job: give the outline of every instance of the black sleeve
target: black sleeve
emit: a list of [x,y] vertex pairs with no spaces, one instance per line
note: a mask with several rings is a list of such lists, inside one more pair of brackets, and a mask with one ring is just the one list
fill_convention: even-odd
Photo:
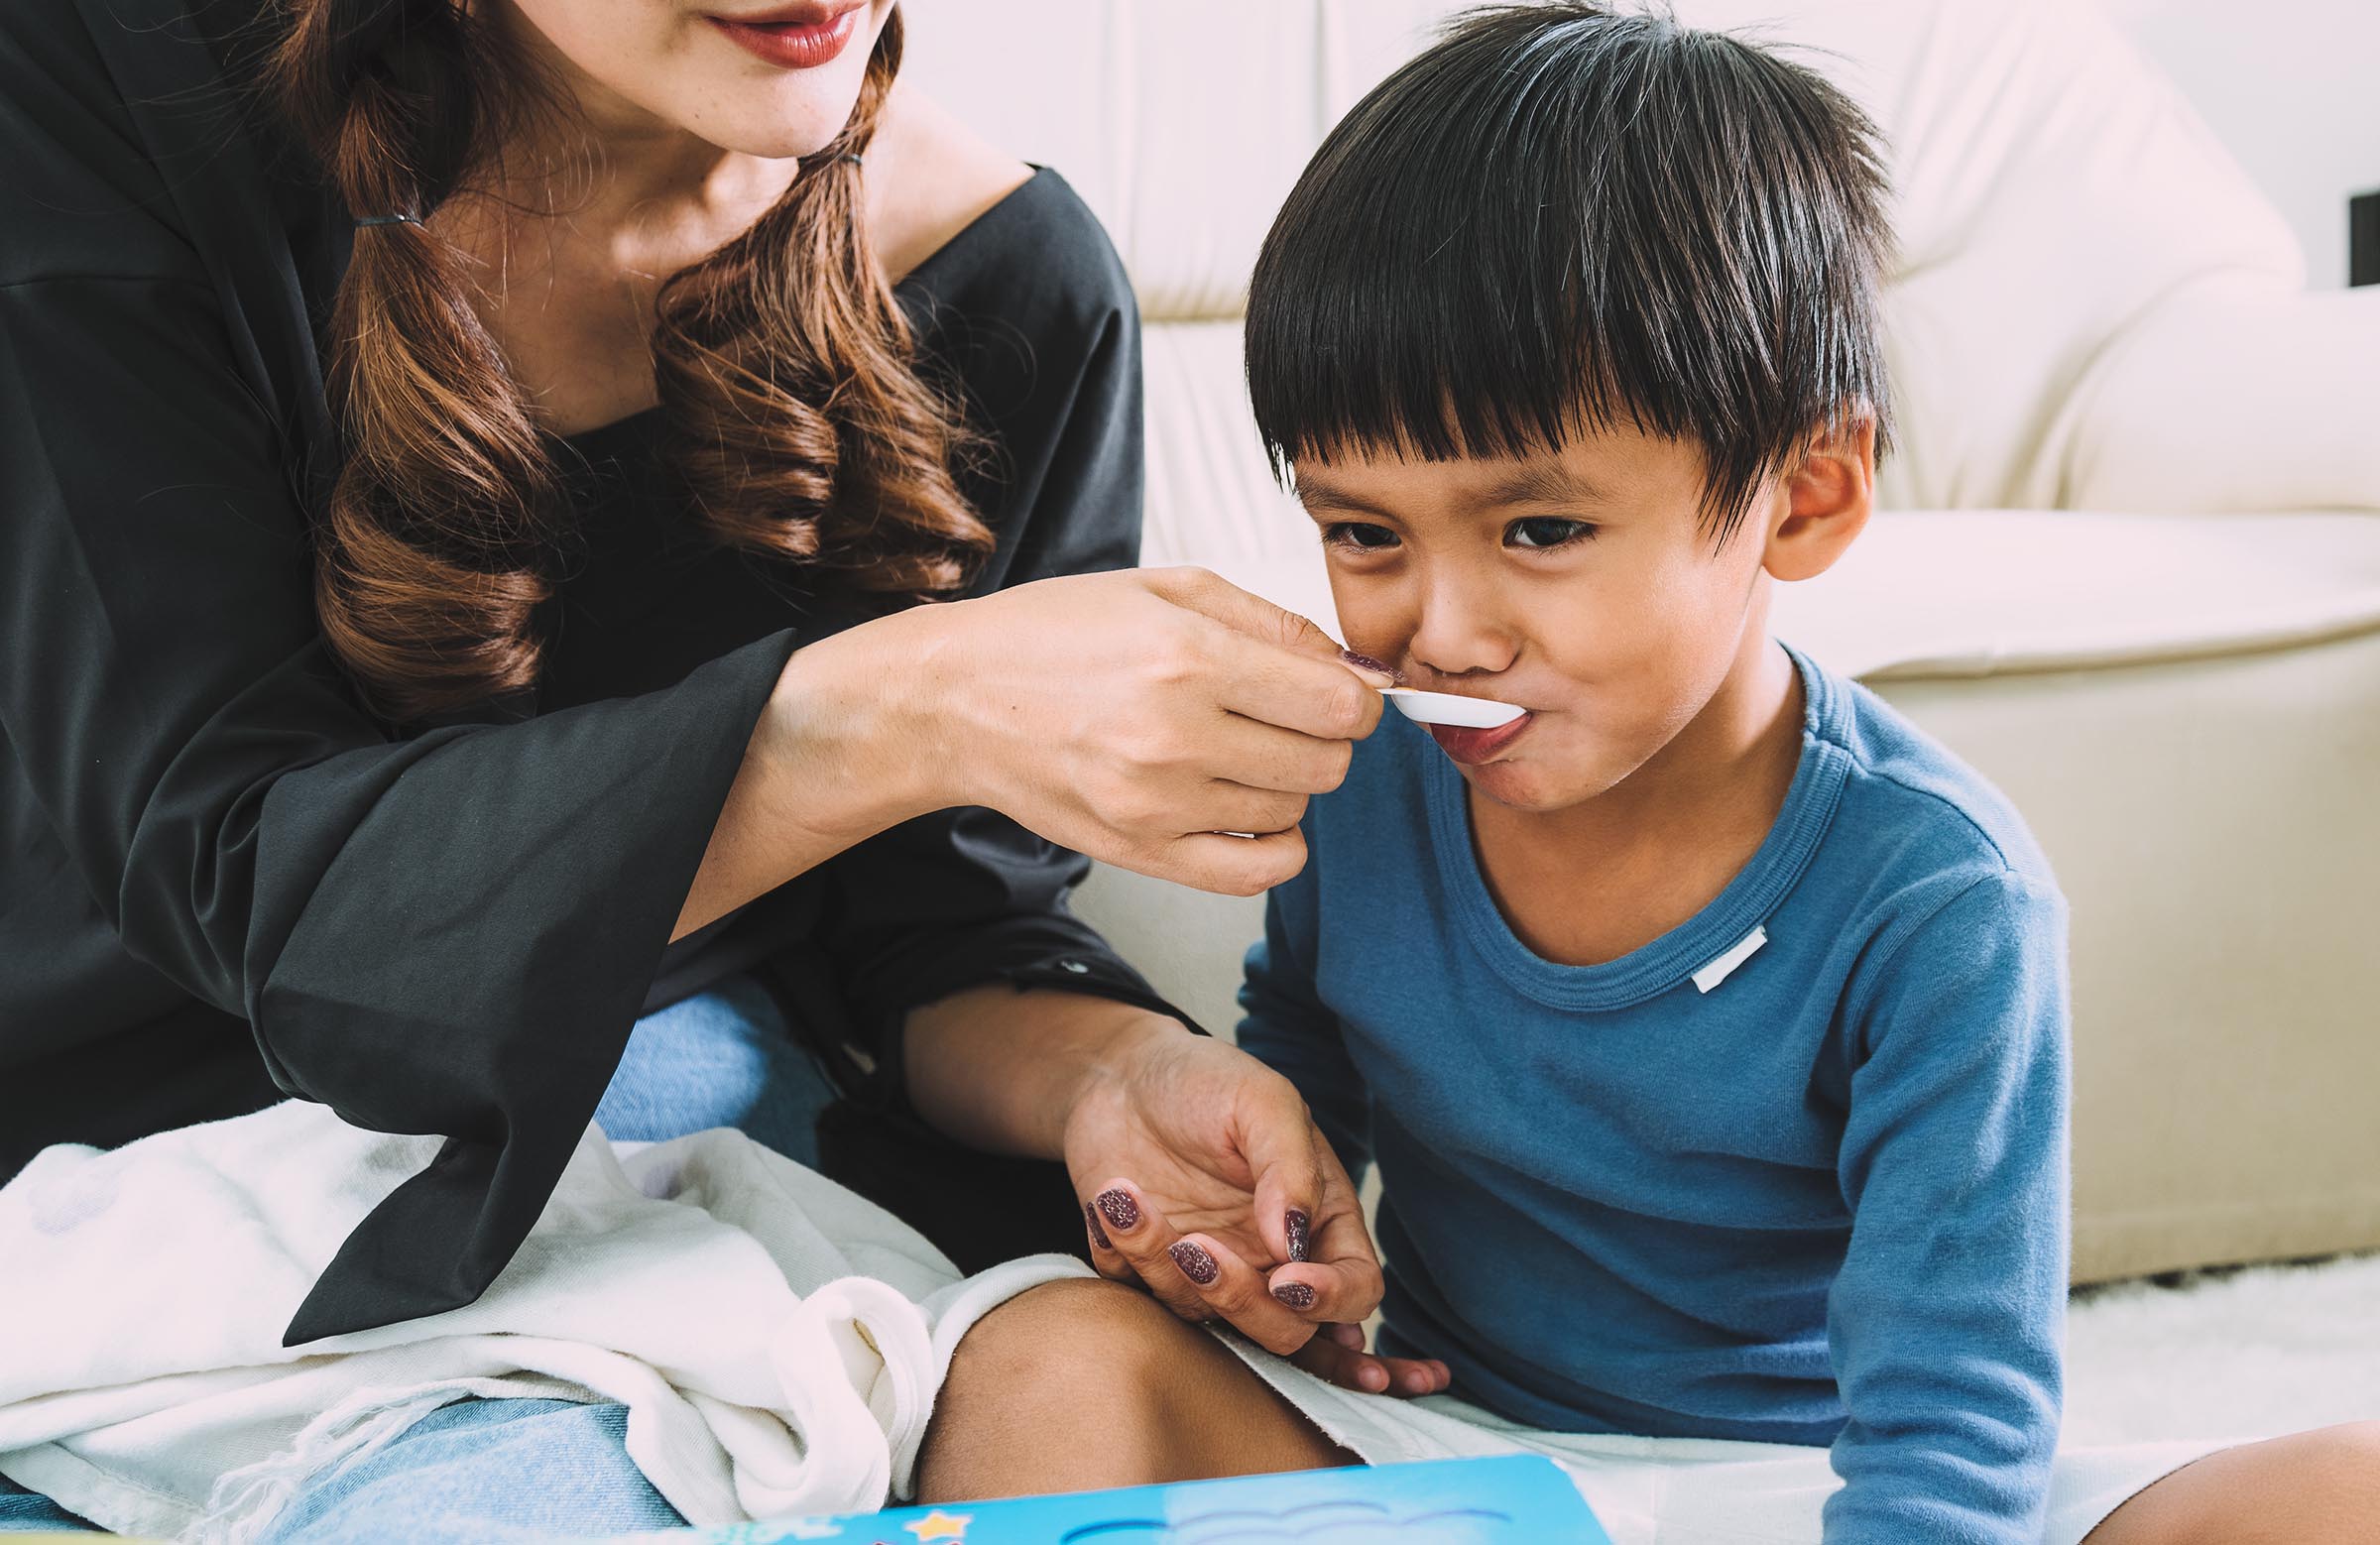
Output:
[[[1067,894],[1088,871],[1089,862],[989,809],[961,807],[905,822],[831,860],[819,943],[839,978],[850,1020],[875,1070],[862,1096],[897,1110],[906,1106],[900,1028],[908,1011],[974,986],[1000,982],[1107,997],[1187,1020],[1065,905]],[[995,584],[1129,567],[1137,561],[1144,475],[1138,318],[1130,285],[1102,230],[1062,183],[1039,205],[1030,281],[1004,284],[998,302],[1011,355],[1030,368],[984,411],[1000,435],[1001,472],[994,502],[1005,553],[1013,552]],[[994,329],[981,313],[968,327],[979,341]]]
[[281,432],[240,367],[242,333],[181,228],[151,155],[84,47],[54,68],[3,35],[0,42],[0,729],[79,874],[133,954],[196,997],[248,1019],[277,1083],[364,1127],[448,1137],[433,1165],[399,1188],[350,1238],[288,1328],[292,1344],[466,1304],[496,1276],[536,1219],[609,1078],[790,640],[772,637],[709,663],[671,689],[508,726],[460,726],[394,743],[359,706],[321,644],[310,600],[306,532]]

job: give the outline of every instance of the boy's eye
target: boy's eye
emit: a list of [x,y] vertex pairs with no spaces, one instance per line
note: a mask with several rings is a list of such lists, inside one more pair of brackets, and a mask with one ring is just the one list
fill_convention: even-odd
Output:
[[1323,530],[1325,543],[1365,550],[1376,550],[1396,545],[1396,535],[1384,527],[1364,523],[1332,523]]
[[1506,528],[1505,540],[1508,545],[1528,548],[1543,549],[1559,547],[1579,539],[1593,537],[1596,528],[1590,523],[1551,517],[1536,517],[1514,521]]

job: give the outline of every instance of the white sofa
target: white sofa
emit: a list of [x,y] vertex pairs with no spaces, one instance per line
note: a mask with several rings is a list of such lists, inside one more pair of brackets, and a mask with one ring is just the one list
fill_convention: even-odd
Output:
[[[1902,447],[1881,477],[1888,511],[1836,573],[1780,594],[1779,631],[1876,689],[2007,789],[2045,843],[2074,905],[2077,1278],[2380,1246],[2380,290],[2309,295],[2293,235],[2164,80],[2085,0],[1680,0],[1682,18],[1789,42],[1867,104],[1890,138],[1902,250],[1888,303]],[[1330,625],[1330,604],[1309,528],[1268,478],[1244,402],[1238,341],[1245,278],[1273,211],[1325,129],[1453,8],[1426,0],[910,0],[911,78],[1021,155],[1059,167],[1103,216],[1131,270],[1147,325],[1150,563],[1197,562]],[[1230,1028],[1241,953],[1260,928],[1260,907],[1103,871],[1081,904],[1162,986],[1218,1030]]]

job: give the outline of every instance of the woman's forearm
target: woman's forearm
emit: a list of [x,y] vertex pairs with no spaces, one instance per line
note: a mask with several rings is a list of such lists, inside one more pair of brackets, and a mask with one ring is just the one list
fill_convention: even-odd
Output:
[[1063,1156],[1066,1122],[1092,1081],[1112,1074],[1123,1063],[1122,1052],[1151,1037],[1188,1036],[1186,1028],[1171,1017],[1116,1001],[1064,992],[991,984],[958,994],[910,1012],[905,1023],[904,1061],[910,1102],[927,1124],[962,1143],[982,1150],[1053,1159]]
[[927,753],[922,725],[931,722],[930,685],[899,669],[903,617],[869,622],[795,651],[758,721],[671,936],[687,934],[898,822],[956,802],[942,786],[946,766]]
[[1306,856],[1297,828],[1308,795],[1339,785],[1357,740],[1376,724],[1390,677],[1342,662],[1338,647],[1312,625],[1202,570],[1132,570],[1040,579],[970,599],[908,608],[844,631],[797,651],[764,713],[678,920],[676,935],[691,931],[904,818],[955,805],[990,806],[1047,840],[1118,866],[1226,893],[1253,894],[1294,875]]

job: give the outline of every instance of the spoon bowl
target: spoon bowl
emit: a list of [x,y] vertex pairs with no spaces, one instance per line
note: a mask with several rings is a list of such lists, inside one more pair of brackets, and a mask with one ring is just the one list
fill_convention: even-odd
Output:
[[1519,706],[1457,694],[1435,692],[1403,687],[1389,687],[1382,692],[1407,718],[1420,723],[1452,727],[1487,729],[1507,724],[1527,711]]

